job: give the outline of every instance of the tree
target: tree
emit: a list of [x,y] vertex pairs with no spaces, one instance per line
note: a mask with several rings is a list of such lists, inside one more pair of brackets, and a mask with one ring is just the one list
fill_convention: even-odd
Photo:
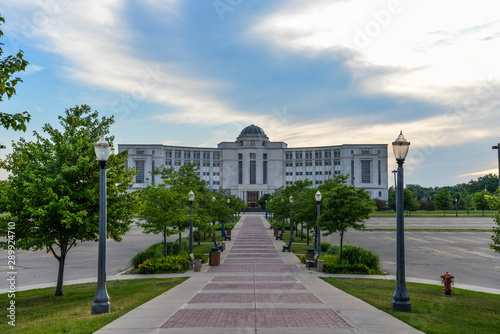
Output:
[[420,204],[413,194],[410,190],[405,188],[403,192],[404,202],[404,210],[408,212],[410,214],[411,211],[414,211],[419,209],[420,208]]
[[395,187],[391,186],[388,190],[388,201],[389,209],[392,210],[396,211],[396,194]]
[[[5,94],[9,100],[16,93],[16,85],[23,81],[18,77],[14,77],[15,74],[26,69],[28,62],[23,59],[23,51],[19,50],[15,56],[11,55],[0,59],[0,102],[3,100]],[[26,123],[30,121],[31,117],[26,111],[22,113],[11,114],[0,112],[0,123],[4,128],[8,129],[12,126],[12,129],[26,131]],[[1,46],[4,43],[0,43],[0,57],[2,56],[3,52]],[[0,16],[0,24],[5,22],[4,18]],[[3,36],[3,31],[0,29],[0,37]]]
[[486,190],[484,190],[474,194],[472,200],[474,208],[478,210],[482,210],[482,216],[484,216],[484,210],[490,209],[489,208],[489,203],[487,199],[486,200],[486,196],[491,194]]
[[364,221],[369,218],[370,213],[374,212],[376,208],[370,196],[363,188],[357,189],[353,186],[346,184],[345,178],[339,177],[335,177],[325,184],[324,187],[318,187],[323,195],[322,204],[322,212],[319,218],[321,228],[326,236],[336,232],[340,233],[340,257],[342,257],[343,237],[344,233],[350,228],[357,230],[361,230],[365,228]]
[[293,211],[294,219],[298,222],[305,224],[306,229],[307,233],[307,245],[309,245],[309,231],[316,228],[317,222],[317,205],[316,201],[315,196],[317,189],[309,188],[304,188],[300,193],[296,194],[295,200],[293,204]]
[[493,228],[493,233],[494,233],[491,238],[493,241],[493,243],[489,244],[490,248],[494,250],[496,252],[500,252],[500,198],[498,194],[498,192],[496,196],[487,195],[485,196],[487,201],[488,201],[490,207],[496,211],[494,218],[494,220],[497,226]]
[[267,210],[266,204],[267,206],[267,201],[269,201],[271,197],[271,195],[266,193],[267,194],[263,194],[257,201],[257,202],[259,206],[262,210]]
[[189,208],[186,204],[186,197],[170,188],[164,183],[158,185],[154,184],[147,187],[141,194],[142,204],[140,218],[144,221],[137,224],[144,228],[144,233],[162,234],[164,246],[164,256],[167,257],[167,237],[180,232],[175,228],[178,221],[186,221],[189,217]]
[[445,209],[446,210],[450,208],[452,199],[448,189],[446,188],[440,188],[434,197],[434,202],[437,209],[442,210],[443,210],[444,216],[446,215]]
[[[38,249],[47,248],[59,262],[56,296],[63,295],[63,276],[67,252],[80,241],[97,241],[99,233],[99,199],[100,167],[94,152],[94,143],[108,132],[110,125],[114,122],[113,117],[99,119],[97,111],[92,111],[90,107],[84,105],[65,110],[65,116],[58,117],[63,130],[59,130],[47,123],[42,129],[49,136],[46,138],[34,131],[36,142],[28,142],[21,138],[17,144],[13,142],[13,152],[0,165],[12,174],[3,185],[3,197],[0,206],[1,212],[8,212],[8,216],[2,222],[1,234],[6,235],[6,222],[11,221],[16,224],[15,245],[21,249]],[[130,230],[133,215],[137,210],[137,194],[126,192],[133,184],[134,170],[127,170],[126,166],[127,152],[110,155],[107,165],[107,236],[117,241],[121,241],[121,236]],[[108,137],[111,147],[114,138]]]

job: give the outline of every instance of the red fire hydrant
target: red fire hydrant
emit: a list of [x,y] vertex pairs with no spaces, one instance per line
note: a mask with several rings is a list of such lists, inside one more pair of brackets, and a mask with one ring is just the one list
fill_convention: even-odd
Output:
[[442,281],[444,284],[444,289],[443,289],[446,295],[451,295],[452,290],[451,285],[453,282],[454,276],[453,276],[447,272],[441,276]]

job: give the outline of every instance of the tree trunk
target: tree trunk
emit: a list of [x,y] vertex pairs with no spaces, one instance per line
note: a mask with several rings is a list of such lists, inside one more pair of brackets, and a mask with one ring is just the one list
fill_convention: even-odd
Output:
[[52,246],[49,246],[49,248],[59,263],[58,272],[57,284],[56,289],[55,296],[63,296],[63,279],[64,273],[65,259],[67,254],[69,250],[73,245],[69,247],[68,248],[67,243],[62,243],[60,247],[61,253],[62,254],[58,256],[55,252]]
[[197,231],[198,233],[198,245],[200,245],[200,232],[198,227]]
[[180,223],[178,224],[179,234],[179,241],[180,251],[182,251],[182,247],[181,236]]
[[164,256],[166,259],[168,255],[167,248],[167,240],[166,233],[163,233],[163,237],[164,241],[163,239],[164,247]]
[[310,232],[308,228],[307,231],[307,239],[306,237],[307,241],[307,245],[309,245],[310,239]]
[[344,232],[341,232],[340,235],[340,254],[339,258],[340,260],[342,259],[342,255],[343,241],[343,236]]
[[301,223],[301,242],[303,239],[303,223]]

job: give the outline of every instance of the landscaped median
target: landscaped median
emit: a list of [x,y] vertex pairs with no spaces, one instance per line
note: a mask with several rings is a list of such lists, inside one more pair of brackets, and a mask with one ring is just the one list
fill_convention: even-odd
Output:
[[[16,327],[9,326],[5,322],[0,325],[0,332],[5,334],[12,333],[34,334],[57,333],[90,334],[135,308],[167,291],[186,280],[186,278],[147,278],[149,279],[117,280],[107,282],[107,290],[110,297],[111,313],[96,316],[90,314],[94,295],[96,291],[96,283],[90,283],[65,286],[65,295],[55,297],[53,288],[40,289],[16,292],[16,307],[18,311],[16,315]],[[9,301],[7,294],[1,294],[0,299],[0,305],[7,305]]]
[[500,295],[491,294],[454,288],[451,296],[445,296],[442,286],[414,283],[406,283],[411,300],[412,308],[412,313],[392,312],[392,301],[397,281],[389,280],[380,280],[360,278],[322,278],[327,282],[340,289],[394,316],[412,326],[428,334],[463,334],[500,333]]

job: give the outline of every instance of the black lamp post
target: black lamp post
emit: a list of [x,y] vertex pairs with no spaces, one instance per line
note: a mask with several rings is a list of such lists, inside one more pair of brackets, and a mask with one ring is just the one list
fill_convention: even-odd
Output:
[[496,146],[492,146],[492,149],[496,149],[498,152],[498,164],[499,172],[498,176],[499,180],[499,188],[500,186],[500,144],[499,142]]
[[110,307],[109,296],[106,287],[106,249],[107,227],[107,200],[106,177],[106,166],[110,153],[110,146],[103,136],[101,136],[98,142],[94,144],[95,152],[100,165],[100,193],[99,216],[99,230],[98,253],[98,278],[97,289],[94,297],[91,312],[92,315],[97,315],[111,312],[110,311]]
[[406,141],[401,130],[401,132],[397,139],[392,143],[394,152],[398,166],[397,173],[396,199],[397,217],[397,271],[396,275],[397,283],[396,289],[393,296],[392,309],[393,311],[404,312],[411,312],[410,298],[406,288],[405,277],[405,261],[404,238],[404,207],[403,186],[404,176],[403,165],[408,152],[410,142]]
[[191,217],[190,222],[190,226],[189,245],[189,251],[191,255],[193,252],[193,221],[192,217],[193,211],[193,203],[195,196],[194,192],[192,190],[189,192],[190,210],[190,215]]
[[317,243],[316,248],[317,246],[317,252],[318,256],[321,256],[321,233],[319,224],[320,208],[320,204],[322,196],[323,195],[319,192],[321,191],[317,191],[316,195],[315,193],[315,197],[317,204],[317,225],[316,229],[317,229],[316,233],[317,239]]
[[290,207],[290,230],[291,234],[290,239],[292,241],[294,241],[294,235],[293,237],[294,229],[292,215],[292,210],[293,196],[291,196],[289,197]]
[[454,201],[455,203],[456,213],[456,217],[458,217],[458,200],[456,197]]

